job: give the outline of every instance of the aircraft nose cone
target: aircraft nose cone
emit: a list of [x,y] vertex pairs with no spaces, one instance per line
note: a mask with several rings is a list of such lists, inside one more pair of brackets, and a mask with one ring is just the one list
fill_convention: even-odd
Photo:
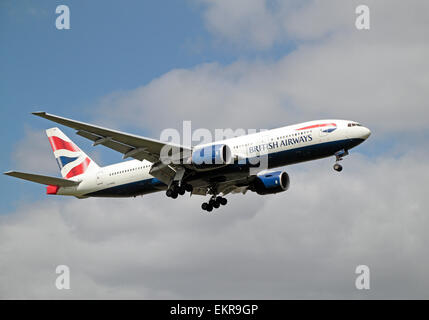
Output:
[[363,130],[362,137],[363,139],[367,139],[371,134],[371,132],[368,128],[364,127],[362,128]]

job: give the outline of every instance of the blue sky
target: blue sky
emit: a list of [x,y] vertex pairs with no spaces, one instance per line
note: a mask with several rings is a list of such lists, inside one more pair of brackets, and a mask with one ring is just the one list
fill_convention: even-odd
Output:
[[[3,45],[2,58],[2,105],[10,106],[5,111],[13,110],[22,113],[33,111],[36,105],[46,109],[60,111],[82,109],[84,104],[91,104],[97,98],[115,90],[130,89],[147,82],[172,68],[188,66],[212,58],[203,54],[193,54],[184,46],[187,40],[206,36],[200,20],[194,9],[174,1],[170,2],[171,10],[164,10],[162,5],[157,2],[128,1],[126,7],[115,1],[100,1],[64,2],[52,1],[11,3],[3,4],[1,14],[2,27],[1,40]],[[71,11],[71,30],[58,31],[55,27],[55,7],[61,3],[68,4]]]

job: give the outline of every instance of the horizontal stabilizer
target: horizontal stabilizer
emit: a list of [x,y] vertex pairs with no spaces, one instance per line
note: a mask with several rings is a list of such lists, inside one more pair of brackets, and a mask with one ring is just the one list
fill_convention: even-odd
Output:
[[14,171],[9,171],[4,173],[6,175],[26,180],[46,185],[54,185],[62,187],[70,187],[78,185],[80,182],[60,178],[41,175],[27,173]]

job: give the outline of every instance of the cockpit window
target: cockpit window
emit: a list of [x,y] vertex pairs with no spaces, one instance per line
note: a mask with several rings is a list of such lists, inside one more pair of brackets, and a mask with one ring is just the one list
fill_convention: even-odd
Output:
[[348,127],[359,126],[361,126],[361,124],[357,123],[348,123]]

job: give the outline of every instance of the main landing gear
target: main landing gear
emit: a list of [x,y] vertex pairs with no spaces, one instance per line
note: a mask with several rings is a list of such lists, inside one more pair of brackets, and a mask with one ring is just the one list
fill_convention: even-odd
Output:
[[175,199],[179,196],[177,195],[183,195],[187,192],[192,192],[193,188],[192,185],[188,184],[184,184],[179,186],[178,184],[172,184],[168,190],[167,188],[166,195],[166,196]]
[[333,165],[333,169],[338,172],[341,172],[343,168],[338,162],[342,160],[344,156],[348,155],[349,154],[348,151],[343,149],[335,153],[336,161],[337,162]]
[[212,208],[216,208],[216,209],[220,207],[220,205],[226,205],[227,203],[227,199],[220,196],[212,196],[208,203],[204,202],[201,206],[202,209],[206,211],[210,212],[214,209]]

